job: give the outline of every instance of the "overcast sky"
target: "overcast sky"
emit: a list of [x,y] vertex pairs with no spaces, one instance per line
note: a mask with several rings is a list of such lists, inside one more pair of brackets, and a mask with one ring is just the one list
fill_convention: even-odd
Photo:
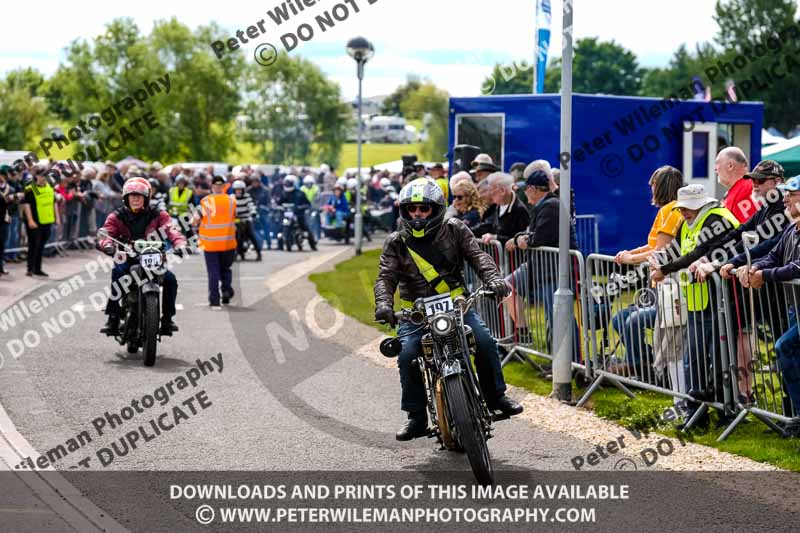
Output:
[[[377,54],[368,65],[364,88],[365,95],[388,94],[411,73],[430,79],[454,96],[480,95],[482,82],[494,63],[533,57],[535,0],[377,0],[370,6],[367,0],[353,0],[360,10],[324,33],[315,25],[314,18],[338,4],[341,0],[322,0],[278,27],[265,13],[283,2],[276,0],[214,2],[148,0],[119,3],[75,3],[41,0],[35,3],[36,19],[27,4],[15,2],[7,6],[0,57],[0,72],[30,65],[49,75],[55,71],[68,43],[79,37],[90,39],[103,32],[105,25],[116,17],[131,16],[143,33],[149,33],[155,20],[174,17],[192,28],[215,21],[232,35],[265,18],[267,33],[244,47],[248,62],[258,68],[253,61],[252,52],[256,43],[269,42],[280,48],[280,36],[308,22],[317,29],[314,37],[291,52],[313,60],[333,79],[341,85],[344,97],[353,97],[357,91],[354,62],[344,53],[344,45],[351,36],[362,35],[374,42]],[[695,43],[710,40],[718,29],[712,17],[715,0],[574,0],[574,34],[576,38],[596,36],[603,40],[614,40],[636,54],[642,66],[664,66],[680,44],[685,43],[693,49]],[[561,1],[553,0],[553,38],[549,55],[561,55]],[[12,5],[22,10],[18,17],[9,12]]]

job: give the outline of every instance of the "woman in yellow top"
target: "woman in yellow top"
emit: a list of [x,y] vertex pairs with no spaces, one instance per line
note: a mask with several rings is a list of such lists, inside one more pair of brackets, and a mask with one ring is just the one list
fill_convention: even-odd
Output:
[[[652,204],[660,207],[650,231],[647,244],[632,250],[621,250],[615,257],[615,262],[620,265],[625,264],[637,264],[647,261],[653,252],[666,248],[673,240],[683,219],[678,211],[673,209],[677,199],[677,192],[683,185],[683,176],[679,170],[670,166],[662,166],[653,173],[649,182],[652,193]],[[646,343],[645,330],[654,326],[657,312],[656,305],[644,307],[637,303],[622,310],[613,316],[611,323],[626,349],[626,362],[613,365],[607,370],[625,375],[632,374],[644,375],[648,373],[648,368],[653,360],[653,347]]]

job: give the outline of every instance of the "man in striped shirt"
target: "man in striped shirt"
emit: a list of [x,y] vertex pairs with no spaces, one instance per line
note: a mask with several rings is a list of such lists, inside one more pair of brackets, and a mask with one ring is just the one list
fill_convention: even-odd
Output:
[[246,190],[246,186],[243,180],[237,179],[232,183],[233,195],[236,200],[236,219],[238,251],[241,260],[244,260],[247,250],[247,241],[252,243],[257,253],[256,261],[261,261],[262,259],[260,247],[255,235],[253,222],[256,211],[256,206],[251,196]]

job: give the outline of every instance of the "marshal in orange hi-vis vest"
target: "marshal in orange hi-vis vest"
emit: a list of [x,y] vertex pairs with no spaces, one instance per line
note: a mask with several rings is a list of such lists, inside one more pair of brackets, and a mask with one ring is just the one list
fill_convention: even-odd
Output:
[[200,245],[206,252],[220,252],[236,249],[235,213],[236,203],[234,198],[225,194],[212,194],[205,197],[201,200],[203,214],[199,228]]

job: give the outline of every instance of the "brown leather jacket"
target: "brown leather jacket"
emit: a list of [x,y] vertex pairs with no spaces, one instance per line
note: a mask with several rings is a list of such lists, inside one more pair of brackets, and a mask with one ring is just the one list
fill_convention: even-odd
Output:
[[[380,261],[379,271],[374,289],[376,309],[382,306],[393,307],[394,293],[399,283],[400,298],[411,302],[420,297],[434,296],[436,293],[430,285],[420,273],[402,240],[399,232],[394,232],[385,241]],[[501,277],[498,269],[491,257],[480,249],[478,241],[466,225],[458,219],[452,218],[445,222],[434,239],[433,244],[444,256],[448,261],[456,265],[462,265],[467,260],[485,284]]]

